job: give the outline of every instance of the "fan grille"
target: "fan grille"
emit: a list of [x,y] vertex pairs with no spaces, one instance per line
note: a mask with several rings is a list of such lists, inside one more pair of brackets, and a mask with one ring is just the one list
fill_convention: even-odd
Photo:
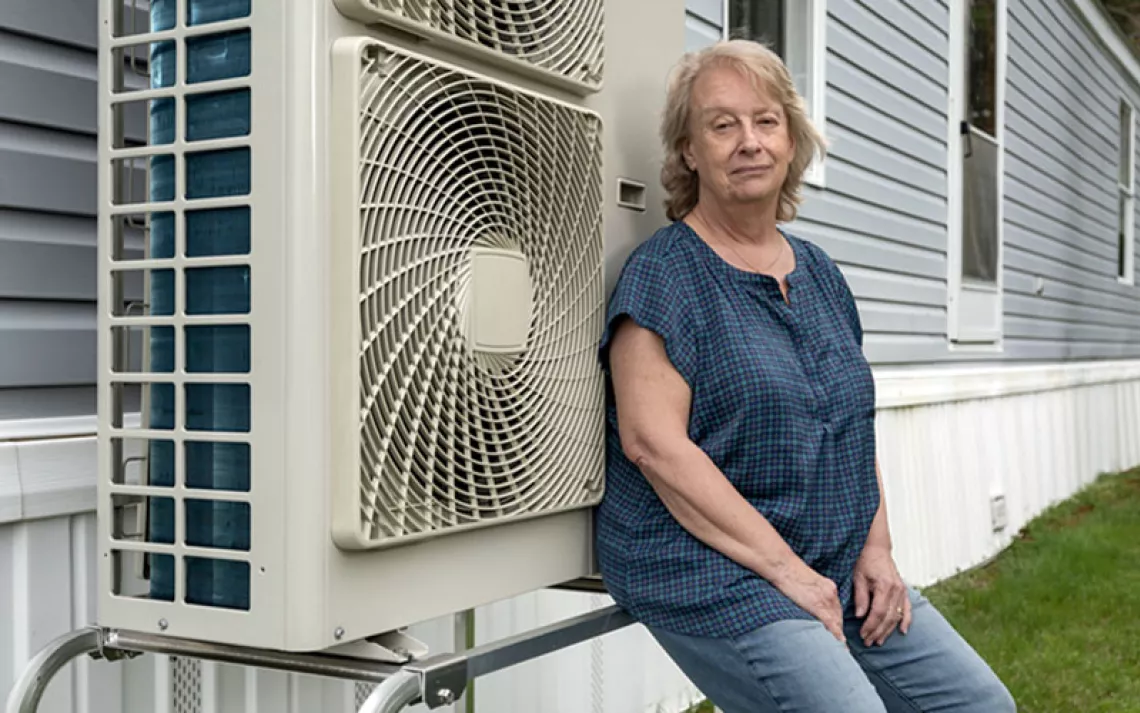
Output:
[[[604,310],[600,124],[595,115],[377,44],[363,51],[358,92],[360,408],[360,536],[370,542],[388,542],[596,503],[602,487],[604,394],[595,352]],[[532,308],[525,343],[516,351],[477,351],[466,332],[474,253],[486,249],[518,254],[527,261]]]
[[603,24],[603,0],[339,0],[354,7],[353,14],[366,16],[371,20],[397,20],[423,30],[429,30],[534,66],[546,71],[595,88],[601,84],[604,61]]

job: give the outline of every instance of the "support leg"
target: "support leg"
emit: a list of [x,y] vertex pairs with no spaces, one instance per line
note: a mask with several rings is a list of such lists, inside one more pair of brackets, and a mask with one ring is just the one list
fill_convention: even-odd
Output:
[[52,641],[31,660],[9,694],[6,709],[7,713],[35,713],[44,692],[55,674],[71,661],[85,654],[91,655],[100,653],[101,647],[101,631],[95,627],[70,632]]
[[421,696],[420,675],[407,671],[400,671],[377,686],[363,704],[358,713],[398,713]]

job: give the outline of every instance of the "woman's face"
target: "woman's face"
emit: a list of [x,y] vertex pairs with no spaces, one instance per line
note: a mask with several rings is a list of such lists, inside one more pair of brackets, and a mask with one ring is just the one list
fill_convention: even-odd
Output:
[[765,202],[777,198],[795,151],[782,106],[762,91],[756,91],[747,77],[731,67],[714,67],[704,72],[697,78],[691,94],[692,108],[689,144],[684,148],[685,161],[698,173],[702,196],[711,191],[720,201],[732,203],[747,202]]

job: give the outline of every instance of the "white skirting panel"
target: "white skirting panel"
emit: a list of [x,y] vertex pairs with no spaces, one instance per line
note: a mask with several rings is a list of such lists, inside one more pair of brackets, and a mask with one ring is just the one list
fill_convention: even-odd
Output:
[[[1140,362],[1108,362],[1044,366],[910,372],[877,375],[879,396],[878,447],[896,556],[902,575],[915,585],[928,585],[987,560],[1007,545],[1028,520],[1103,474],[1140,465]],[[1007,524],[995,531],[991,505],[993,496],[1004,496]]]
[[[906,579],[922,587],[999,553],[1027,520],[1103,473],[1140,465],[1140,362],[878,372],[880,454],[898,563]],[[0,702],[29,658],[55,636],[94,622],[95,555],[93,441],[74,429],[46,428],[40,432],[61,440],[37,439],[25,422],[13,436],[0,423]],[[354,713],[369,686],[158,656],[145,656],[112,664],[83,659],[61,672],[49,689],[39,713]],[[701,697],[641,627],[631,628],[477,680],[472,692],[476,713],[677,713]],[[477,609],[474,623],[476,643],[483,643],[609,604],[608,597],[543,591]],[[437,652],[456,650],[456,623],[449,618],[418,625],[411,632]],[[1004,529],[993,530],[990,498],[1004,495],[1008,522]],[[443,712],[467,710],[463,700]]]

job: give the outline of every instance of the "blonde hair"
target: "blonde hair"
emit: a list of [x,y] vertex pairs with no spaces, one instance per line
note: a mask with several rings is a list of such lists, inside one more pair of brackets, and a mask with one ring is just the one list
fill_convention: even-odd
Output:
[[678,220],[694,209],[699,197],[699,180],[696,172],[689,168],[683,156],[683,149],[690,137],[691,101],[693,86],[703,71],[716,66],[727,66],[737,70],[750,79],[755,88],[764,88],[783,107],[789,133],[794,141],[795,153],[780,192],[777,220],[784,223],[794,220],[802,198],[800,191],[804,174],[816,153],[822,160],[826,151],[826,142],[808,117],[806,105],[784,63],[779,56],[763,44],[749,40],[734,39],[721,41],[701,50],[685,54],[674,68],[669,79],[665,107],[660,131],[665,155],[660,178],[667,195],[665,202],[666,214],[669,220]]

